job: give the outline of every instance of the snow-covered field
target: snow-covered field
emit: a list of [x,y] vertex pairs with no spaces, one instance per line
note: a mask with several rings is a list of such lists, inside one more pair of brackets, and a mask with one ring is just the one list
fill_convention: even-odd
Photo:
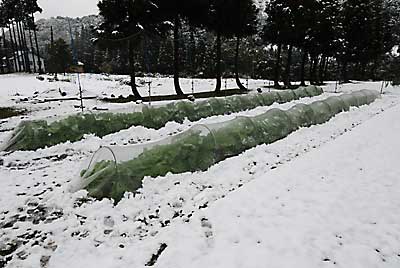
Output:
[[[195,123],[223,122],[239,115],[258,115],[272,107],[263,107],[227,116],[219,116],[203,119],[199,122],[170,123],[159,131],[136,126],[102,138],[89,135],[82,141],[62,144],[33,152],[0,153],[0,255],[6,255],[7,267],[143,267],[148,264],[160,267],[400,267],[400,170],[397,164],[400,154],[400,88],[388,87],[381,99],[372,104],[340,114],[326,124],[303,129],[276,143],[256,147],[238,156],[224,161],[203,172],[168,175],[162,178],[146,178],[141,192],[135,196],[128,195],[116,206],[109,200],[96,201],[87,198],[85,191],[70,193],[69,189],[87,160],[100,145],[114,144],[123,145],[156,140],[187,129]],[[13,106],[29,110],[23,119],[53,118],[79,112],[77,101],[41,103],[44,98],[60,98],[59,89],[71,97],[78,95],[74,76],[68,77],[72,82],[56,82],[40,81],[30,75],[0,75],[0,107]],[[82,82],[85,96],[130,95],[129,87],[121,84],[125,76],[82,75]],[[172,78],[145,78],[143,82],[152,81],[153,95],[173,94]],[[105,108],[112,110],[137,109],[137,104],[106,104],[93,99],[84,102],[86,109]],[[271,106],[278,108],[287,109],[298,103],[308,103],[334,95],[335,83],[328,83],[322,96]],[[0,146],[22,118],[14,117],[0,122]],[[366,89],[380,90],[381,83],[360,83],[339,86],[338,93]],[[213,80],[195,80],[195,92],[210,90],[215,86]],[[269,81],[249,80],[250,89],[268,85]],[[191,93],[191,79],[182,79],[182,85],[186,93]],[[142,84],[141,93],[147,94],[147,84]],[[229,80],[226,87],[234,87],[233,80]]]

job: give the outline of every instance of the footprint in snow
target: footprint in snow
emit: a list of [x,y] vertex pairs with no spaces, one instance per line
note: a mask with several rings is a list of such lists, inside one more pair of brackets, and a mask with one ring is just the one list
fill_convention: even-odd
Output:
[[201,226],[203,229],[207,244],[210,247],[212,247],[214,243],[213,235],[212,226],[211,222],[206,218],[202,218],[201,221]]

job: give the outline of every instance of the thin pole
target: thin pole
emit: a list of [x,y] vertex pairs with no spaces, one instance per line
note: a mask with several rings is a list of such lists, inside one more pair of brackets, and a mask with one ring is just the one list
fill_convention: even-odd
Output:
[[335,89],[334,93],[337,93],[338,85],[338,80],[336,80],[335,85]]
[[80,76],[79,71],[77,74],[79,88],[80,100],[81,109],[82,113],[84,111],[83,96],[81,85]]
[[151,83],[153,82],[150,81],[148,82],[146,83],[148,83],[149,91],[149,104],[151,107],[151,96],[152,98],[151,89]]
[[[77,57],[77,52],[74,43],[74,41],[72,33],[72,29],[71,24],[69,19],[68,21],[69,29],[71,42],[71,46],[73,51],[73,56],[74,62],[78,67],[79,63]],[[84,109],[83,98],[83,94],[81,84],[79,70],[78,70],[77,74],[79,90],[80,100],[81,110],[83,113]]]
[[337,93],[339,82],[340,78],[339,71],[339,63],[337,63],[336,72],[336,78],[335,89],[335,93]]

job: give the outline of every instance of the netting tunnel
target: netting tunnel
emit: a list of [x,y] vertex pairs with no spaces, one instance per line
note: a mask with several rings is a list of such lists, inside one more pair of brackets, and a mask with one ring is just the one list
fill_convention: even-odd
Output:
[[100,137],[134,126],[143,126],[149,128],[160,129],[167,123],[173,121],[182,123],[186,118],[193,122],[211,116],[228,114],[253,109],[259,106],[268,106],[273,104],[274,102],[283,103],[306,97],[312,97],[317,96],[323,93],[323,89],[313,86],[292,90],[274,91],[266,93],[231,96],[223,98],[213,98],[206,100],[193,103],[188,101],[181,101],[169,104],[165,106],[153,107],[144,106],[141,111],[129,113],[113,113],[81,114],[67,117],[67,118],[50,123],[46,121],[27,121],[20,124],[3,147],[3,151],[32,150],[53,146],[65,142],[69,141],[73,142],[81,140],[85,134],[93,134]]
[[286,111],[278,109],[272,109],[261,115],[253,117],[240,117],[223,123],[204,125],[196,125],[187,131],[160,141],[132,146],[123,146],[103,147],[93,156],[88,167],[81,172],[80,184],[75,188],[88,190],[90,196],[97,198],[111,197],[116,201],[120,200],[125,192],[134,192],[141,187],[143,178],[147,176],[154,177],[163,176],[170,172],[175,174],[187,172],[204,171],[213,165],[223,160],[240,154],[249,149],[262,144],[269,144],[285,137],[302,127],[308,127],[312,125],[325,123],[338,113],[345,111],[349,111],[350,107],[356,107],[372,103],[380,96],[378,92],[366,90],[362,90],[351,94],[345,94],[338,97],[330,97],[322,101],[317,101],[309,105],[299,104]]

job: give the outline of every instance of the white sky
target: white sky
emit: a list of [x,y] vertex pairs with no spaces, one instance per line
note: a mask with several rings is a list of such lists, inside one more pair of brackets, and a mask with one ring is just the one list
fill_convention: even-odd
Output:
[[35,14],[36,18],[46,18],[60,16],[79,17],[87,15],[96,14],[98,13],[97,4],[98,0],[38,0],[39,5],[43,10],[42,14],[37,13]]

